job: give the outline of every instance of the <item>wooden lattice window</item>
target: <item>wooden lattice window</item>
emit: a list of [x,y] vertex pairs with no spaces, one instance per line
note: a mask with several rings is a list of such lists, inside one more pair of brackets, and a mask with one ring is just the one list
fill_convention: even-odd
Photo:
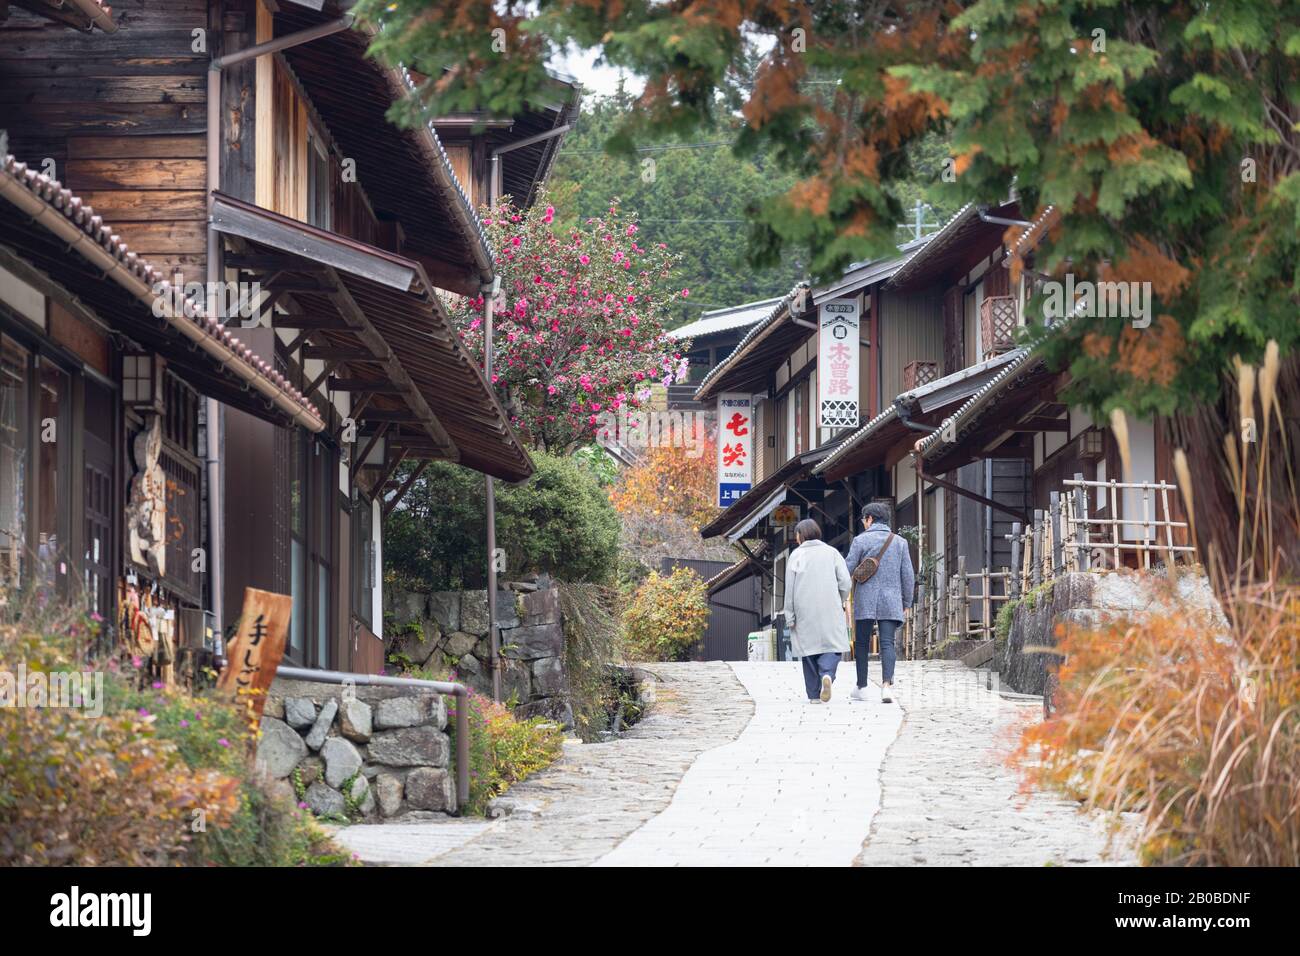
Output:
[[1014,348],[1014,336],[1017,325],[1016,302],[1013,296],[992,296],[983,298],[980,309],[981,331],[984,359]]
[[902,387],[903,391],[910,391],[935,381],[938,377],[938,362],[917,360],[906,364],[903,370]]

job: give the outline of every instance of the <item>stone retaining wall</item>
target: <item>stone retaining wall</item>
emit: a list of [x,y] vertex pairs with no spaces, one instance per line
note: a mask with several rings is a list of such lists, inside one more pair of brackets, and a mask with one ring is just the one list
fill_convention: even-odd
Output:
[[[423,593],[385,589],[385,645],[389,654],[404,655],[414,665],[447,672],[455,679],[486,695],[491,691],[490,650],[486,590]],[[573,715],[568,701],[564,665],[564,631],[558,590],[552,586],[529,592],[500,591],[496,603],[502,661],[502,694],[504,699],[517,698],[516,714],[523,717],[544,716],[571,727]]]
[[409,688],[366,686],[351,687],[308,681],[276,679],[271,688],[261,726],[262,734],[257,759],[272,779],[286,782],[317,816],[372,820],[399,818],[415,819],[456,812],[456,799],[446,703],[438,693]]
[[1043,587],[1032,600],[1022,599],[1013,610],[1011,624],[1005,645],[1000,645],[995,658],[1002,682],[1019,693],[1042,694],[1050,690],[1050,677],[1059,656],[1038,649],[1055,647],[1057,626],[1093,629],[1118,620],[1140,621],[1156,615],[1181,611],[1202,615],[1206,626],[1227,634],[1227,622],[1204,573],[1193,569],[1184,569],[1179,572],[1176,591],[1162,573],[1125,570],[1117,572],[1069,572],[1056,577],[1049,589]]

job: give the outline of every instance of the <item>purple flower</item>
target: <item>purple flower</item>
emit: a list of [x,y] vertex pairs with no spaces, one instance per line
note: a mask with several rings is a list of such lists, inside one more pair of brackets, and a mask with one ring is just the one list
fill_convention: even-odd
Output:
[[150,716],[150,712],[144,707],[140,707],[138,711],[139,716],[146,717]]
[[163,683],[159,681],[156,681],[151,684],[152,689],[158,690],[163,688]]
[[183,729],[189,727],[189,721],[185,719],[181,719],[179,722],[179,727]]
[[221,738],[216,742],[224,748],[229,748],[231,743],[225,738]]

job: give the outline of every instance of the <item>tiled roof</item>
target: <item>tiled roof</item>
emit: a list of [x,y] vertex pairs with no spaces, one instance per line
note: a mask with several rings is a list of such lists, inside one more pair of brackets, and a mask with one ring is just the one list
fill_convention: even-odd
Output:
[[0,163],[0,194],[11,201],[21,198],[10,191],[20,190],[43,204],[43,211],[33,218],[42,223],[46,215],[56,215],[82,233],[148,294],[136,294],[146,303],[183,301],[182,315],[166,315],[161,318],[174,326],[186,325],[199,332],[223,353],[227,353],[240,378],[260,386],[258,390],[270,397],[280,397],[296,406],[304,425],[314,419],[315,431],[323,427],[318,409],[268,362],[254,353],[216,319],[205,314],[203,304],[189,297],[175,296],[165,275],[127,247],[126,243],[82,200],[49,176],[31,169],[11,155],[5,155]]

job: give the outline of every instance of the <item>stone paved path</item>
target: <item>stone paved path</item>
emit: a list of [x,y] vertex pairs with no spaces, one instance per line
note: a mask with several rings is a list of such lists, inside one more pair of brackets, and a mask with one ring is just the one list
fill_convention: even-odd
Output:
[[1042,701],[1009,701],[985,689],[985,673],[970,670],[957,661],[899,662],[897,676],[898,698],[905,713],[903,725],[884,761],[882,779],[883,799],[866,844],[856,861],[857,865],[1005,865],[1026,866],[1128,863],[1128,853],[1106,859],[1106,831],[1095,818],[1081,815],[1073,803],[1048,793],[1022,794],[1019,773],[1007,761],[1024,725],[1042,718]]
[[567,746],[561,761],[508,792],[516,813],[501,820],[353,826],[337,836],[367,862],[462,866],[487,865],[1074,865],[1104,862],[1105,833],[1057,796],[1019,793],[1019,773],[1005,759],[1025,721],[1039,719],[1042,704],[1006,700],[984,688],[982,675],[954,662],[899,662],[897,704],[850,702],[854,666],[842,665],[830,705],[806,703],[798,663],[650,664],[658,679],[656,703],[648,717],[615,743]]
[[849,865],[859,851],[880,800],[879,769],[887,747],[894,739],[902,719],[899,708],[851,702],[848,696],[855,684],[853,664],[840,665],[830,705],[807,703],[798,663],[738,663],[731,665],[755,703],[754,715],[737,740],[702,754],[684,776],[670,805],[598,862],[602,865]]
[[742,732],[753,711],[753,704],[726,663],[647,664],[643,669],[657,676],[655,703],[649,715],[616,742],[571,746],[556,765],[512,788],[508,795],[519,809],[458,849],[435,858],[434,864],[450,866],[499,865],[590,865],[615,848],[622,839],[669,806],[679,781],[700,754],[732,740]]

